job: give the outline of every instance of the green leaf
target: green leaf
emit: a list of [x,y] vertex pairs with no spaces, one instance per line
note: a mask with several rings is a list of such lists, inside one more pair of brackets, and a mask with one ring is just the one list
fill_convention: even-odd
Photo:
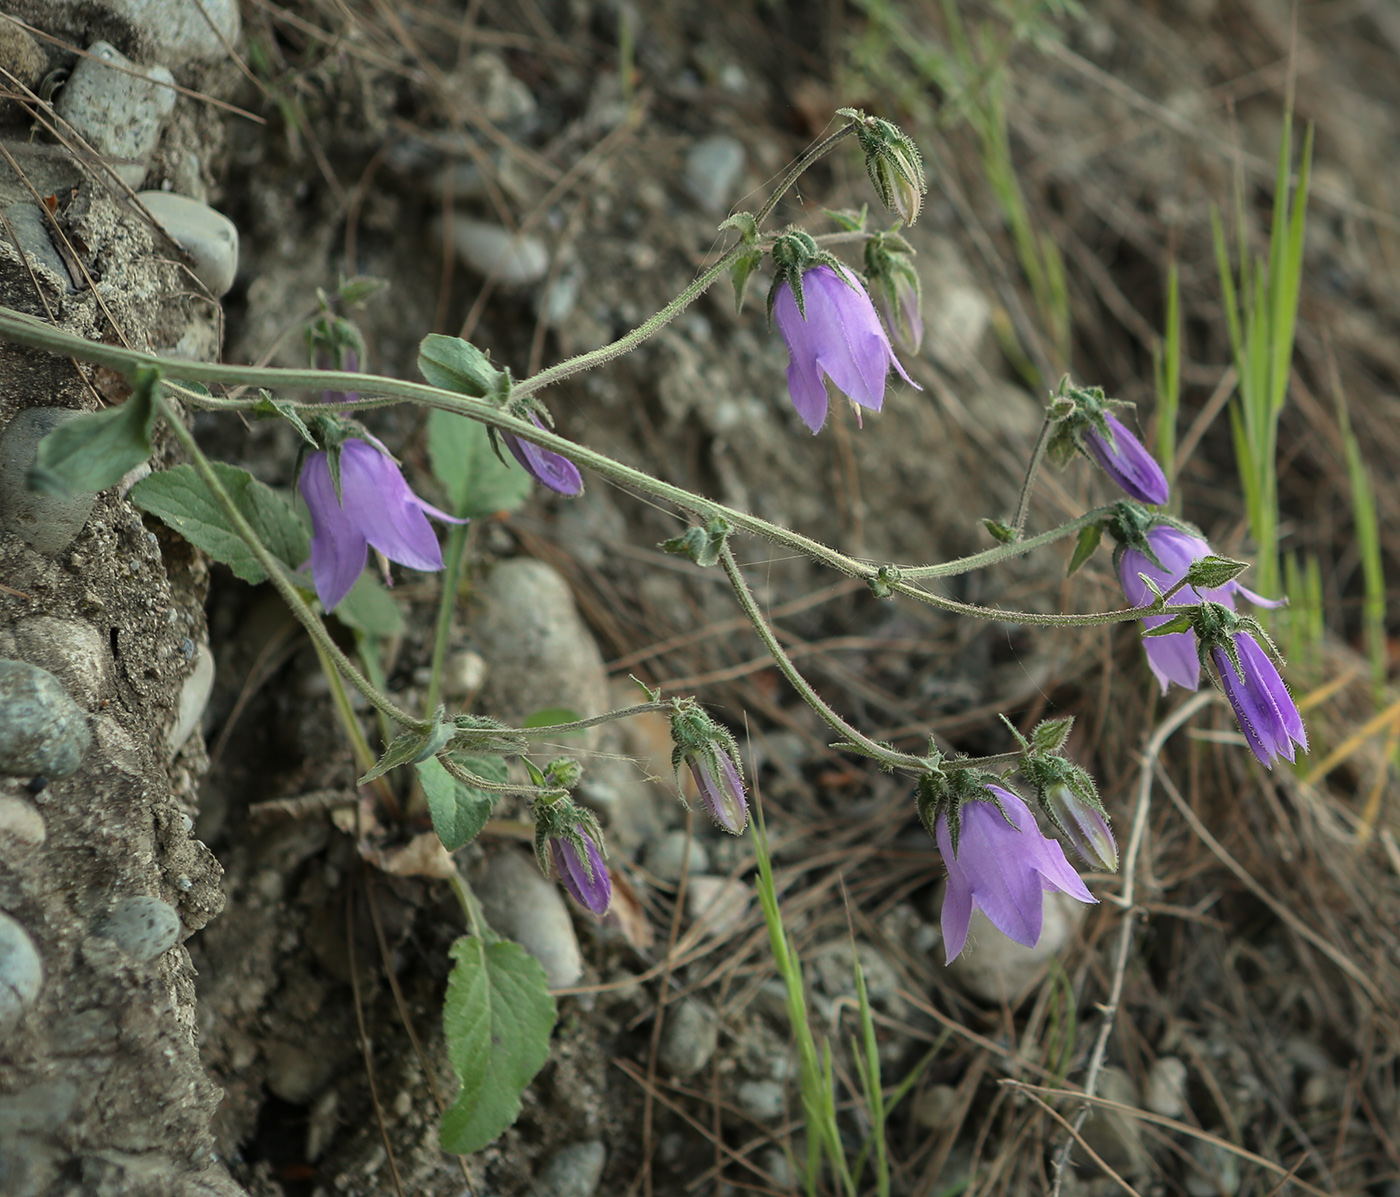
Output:
[[319,449],[320,445],[296,409],[294,404],[289,401],[276,399],[265,391],[261,391],[259,399],[252,410],[256,418],[282,418],[292,425],[305,442],[315,449]]
[[735,260],[730,269],[731,279],[735,293],[735,313],[742,313],[747,286],[751,273],[763,262],[763,254],[756,250],[742,254]]
[[548,1059],[550,1035],[557,1015],[543,968],[516,943],[501,940],[487,945],[478,937],[457,939],[450,952],[455,961],[444,1005],[444,1029],[450,1062],[461,1083],[456,1098],[443,1115],[439,1142],[445,1151],[466,1155],[484,1148],[513,1123],[520,1112],[520,1094]]
[[[192,465],[183,465],[151,475],[134,485],[129,496],[138,507],[154,515],[219,562],[228,565],[238,577],[254,585],[266,579],[266,572],[243,540],[236,533],[206,484]],[[309,540],[304,526],[288,500],[241,469],[215,461],[211,465],[225,491],[267,549],[290,569],[297,569],[309,556]]]
[[527,729],[540,728],[580,721],[581,716],[571,709],[560,707],[552,707],[538,710],[527,717],[520,726]]
[[401,634],[406,626],[400,608],[390,593],[371,571],[362,573],[349,593],[334,610],[334,615],[345,625],[366,635],[383,638]]
[[[437,758],[433,757],[418,763],[415,767],[428,804],[434,827],[446,850],[453,851],[474,839],[489,818],[497,796],[493,794],[458,781],[449,774]],[[477,776],[492,781],[507,781],[506,761],[496,756],[484,757],[461,755],[452,759]]]
[[464,340],[439,334],[429,334],[420,344],[418,363],[419,370],[430,385],[476,398],[482,398],[493,391],[500,372],[490,365],[489,358],[477,348]]
[[27,479],[30,490],[60,498],[76,492],[97,492],[117,483],[124,475],[147,459],[151,452],[150,437],[156,413],[155,392],[160,372],[149,367],[138,371],[133,392],[123,404],[101,411],[79,415],[55,427],[40,443]]
[[526,499],[532,488],[531,476],[513,460],[503,462],[493,450],[487,428],[474,420],[436,409],[430,413],[428,425],[428,449],[433,471],[447,491],[454,514],[461,518],[474,518],[517,509]]
[[1090,559],[1101,542],[1103,529],[1101,524],[1096,523],[1083,528],[1080,532],[1067,569],[1067,576],[1075,573]]

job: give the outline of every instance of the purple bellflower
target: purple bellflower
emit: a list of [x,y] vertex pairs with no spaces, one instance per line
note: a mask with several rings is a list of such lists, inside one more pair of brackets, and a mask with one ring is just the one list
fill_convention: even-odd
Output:
[[[746,794],[741,773],[728,752],[718,745],[713,745],[711,753],[691,752],[685,758],[705,807],[718,825],[732,834],[741,835],[747,822]],[[712,770],[712,763],[705,758],[708,754],[719,768]]]
[[[569,459],[509,433],[501,433],[501,438],[510,452],[521,466],[538,482],[549,489],[567,496],[579,496],[584,488],[580,472]],[[534,424],[544,430],[546,425],[533,413],[529,415]]]
[[1225,648],[1215,647],[1210,651],[1225,693],[1252,750],[1261,763],[1271,768],[1275,759],[1285,756],[1291,763],[1295,758],[1295,744],[1306,753],[1307,739],[1300,713],[1270,656],[1248,632],[1240,631],[1232,636],[1241,669],[1237,672]]
[[1045,891],[1057,890],[1085,903],[1097,902],[1066,858],[1059,842],[1042,835],[1033,815],[1019,796],[1003,787],[991,785],[986,788],[1000,801],[1001,810],[991,801],[969,800],[960,807],[958,851],[954,854],[946,814],[940,814],[936,823],[936,839],[948,873],[941,923],[948,963],[957,957],[965,947],[973,906],[980,908],[998,929],[1015,941],[1032,948],[1040,939],[1043,915],[1042,902]]
[[589,832],[581,824],[575,829],[584,849],[583,855],[567,837],[555,836],[550,838],[549,847],[554,868],[568,893],[580,904],[597,916],[603,916],[611,903],[612,889],[609,874],[598,848]]
[[[1120,579],[1127,601],[1134,606],[1145,606],[1154,596],[1139,575],[1144,573],[1165,593],[1178,583],[1195,560],[1214,555],[1214,551],[1203,537],[1164,523],[1152,525],[1145,537],[1162,565],[1159,569],[1141,550],[1129,548],[1122,553],[1119,563]],[[1200,659],[1195,631],[1187,631],[1143,639],[1150,667],[1165,694],[1172,682],[1192,691],[1200,685]],[[1276,607],[1281,603],[1266,599],[1245,587],[1236,579],[1222,586],[1204,590],[1188,587],[1177,593],[1173,602],[1209,601],[1219,603],[1233,611],[1237,594],[1257,606]],[[1144,617],[1143,623],[1148,629],[1168,622],[1170,615]]]
[[1145,503],[1157,505],[1165,503],[1169,497],[1169,485],[1161,467],[1131,431],[1113,415],[1106,412],[1102,416],[1112,436],[1106,439],[1092,424],[1083,431],[1084,447],[1102,469],[1131,497]]
[[801,419],[815,435],[822,427],[828,414],[827,378],[856,405],[878,412],[881,408],[891,364],[905,381],[919,389],[899,363],[868,294],[851,271],[822,264],[806,270],[801,277],[805,314],[800,312],[791,286],[785,280],[777,289],[772,311],[789,353],[788,382],[791,398]]
[[390,559],[417,570],[434,571],[443,569],[442,551],[426,515],[455,523],[464,523],[420,499],[411,491],[393,460],[373,444],[354,438],[345,440],[340,447],[340,495],[337,499],[325,450],[307,455],[300,478],[300,489],[310,511],[313,530],[310,561],[315,588],[324,608],[329,612],[345,598],[363,571],[370,545]]

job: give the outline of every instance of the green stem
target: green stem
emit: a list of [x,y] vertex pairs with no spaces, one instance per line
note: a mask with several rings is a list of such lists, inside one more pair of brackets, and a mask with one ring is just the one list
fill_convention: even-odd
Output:
[[937,565],[900,569],[902,579],[911,579],[955,576],[1010,560],[1071,535],[1090,525],[1102,520],[1113,512],[1115,505],[1106,505],[1091,510],[1068,522],[1035,537],[997,546],[979,553]]
[[566,723],[552,724],[531,728],[511,728],[507,734],[530,738],[539,738],[583,730],[610,722],[646,713],[657,712],[671,713],[676,707],[671,699],[640,704],[614,710],[589,718]]
[[284,566],[262,543],[239,509],[233,502],[190,431],[169,407],[164,398],[157,393],[156,403],[177,441],[185,451],[235,533],[244,541],[294,615],[305,628],[317,647],[376,709],[400,725],[415,731],[425,731],[432,725],[410,715],[399,708],[374,688],[336,644],[325,627],[284,574]]
[[431,718],[438,707],[443,667],[450,635],[451,622],[470,525],[458,524],[450,528],[444,556],[444,570],[441,581],[442,588],[437,617],[430,667],[430,676],[424,704],[424,716]]
[[1024,479],[1012,524],[1012,528],[1018,539],[1023,530],[1028,513],[1030,498],[1039,467],[1043,459],[1052,425],[1048,413],[1042,423]]
[[485,923],[478,901],[469,884],[455,867],[449,882],[463,910],[472,934],[478,938],[485,938],[483,931]]

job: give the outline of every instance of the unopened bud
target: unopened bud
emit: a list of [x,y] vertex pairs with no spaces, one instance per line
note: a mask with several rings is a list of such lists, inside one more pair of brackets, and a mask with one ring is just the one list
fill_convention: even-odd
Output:
[[1106,816],[1102,811],[1078,796],[1065,783],[1058,783],[1047,788],[1041,795],[1042,806],[1058,829],[1086,862],[1106,872],[1116,872],[1118,865],[1118,850]]

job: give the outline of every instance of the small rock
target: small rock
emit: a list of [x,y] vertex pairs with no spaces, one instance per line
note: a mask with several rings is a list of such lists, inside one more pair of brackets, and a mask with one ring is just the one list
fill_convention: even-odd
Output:
[[22,926],[8,915],[0,914],[0,1036],[7,1037],[27,1009],[36,1001],[42,985],[43,975],[42,962],[32,941]]
[[116,174],[132,188],[139,186],[146,172],[147,162],[158,141],[163,120],[172,111],[176,95],[173,76],[163,65],[143,69],[103,40],[88,47],[90,57],[80,58],[57,98],[55,109],[98,153],[109,159]]
[[20,621],[13,629],[16,655],[54,675],[78,704],[90,710],[100,701],[108,683],[111,657],[108,641],[94,626],[84,621],[60,619],[39,614]]
[[0,797],[0,854],[9,849],[30,849],[42,846],[46,839],[46,826],[43,816],[29,803],[18,797],[6,795]]
[[941,1130],[950,1124],[956,1111],[958,1103],[957,1091],[953,1086],[939,1084],[931,1086],[918,1095],[913,1106],[913,1117],[915,1122],[921,1129],[933,1131]]
[[781,1148],[773,1147],[764,1152],[759,1159],[759,1166],[768,1175],[773,1185],[781,1192],[795,1191],[799,1181],[788,1155]]
[[478,106],[482,115],[495,126],[521,124],[530,121],[537,111],[537,101],[527,85],[511,71],[504,58],[494,51],[482,50],[471,56],[461,68],[448,77],[445,84],[450,98],[453,92],[460,89],[468,101]]
[[1188,1149],[1197,1167],[1186,1170],[1185,1187],[1190,1197],[1231,1197],[1239,1191],[1241,1182],[1239,1159],[1235,1153],[1205,1141],[1192,1140]]
[[452,217],[452,236],[454,247],[465,265],[483,276],[491,276],[504,285],[525,285],[542,279],[548,271],[549,253],[543,242],[530,234],[515,234],[501,226],[458,215]]
[[139,963],[149,962],[175,945],[181,930],[180,917],[173,907],[156,897],[142,895],[121,900],[95,930],[95,935],[116,945],[126,956]]
[[775,1121],[781,1117],[784,1111],[784,1086],[776,1081],[751,1079],[740,1082],[736,1090],[736,1097],[738,1105],[754,1118],[762,1122]]
[[606,1159],[606,1148],[600,1140],[588,1140],[571,1145],[556,1152],[541,1171],[534,1184],[534,1197],[592,1197],[598,1188]]
[[516,851],[507,849],[495,853],[486,863],[480,883],[475,887],[488,922],[500,934],[516,941],[541,963],[551,988],[567,987],[576,983],[582,975],[581,953],[570,914],[556,885],[542,876],[534,862]]
[[0,66],[24,86],[32,89],[38,87],[47,65],[47,57],[37,41],[17,24],[6,21],[0,23]]
[[703,920],[710,934],[724,935],[738,928],[743,922],[750,905],[751,893],[749,887],[741,880],[715,876],[700,875],[689,877],[686,899],[687,914],[694,921]]
[[[1098,1108],[1084,1125],[1083,1134],[1086,1143],[1111,1167],[1132,1179],[1148,1175],[1153,1163],[1144,1144],[1141,1125],[1137,1120],[1110,1108]],[[1137,1106],[1138,1096],[1132,1081],[1121,1069],[1106,1067],[1100,1073],[1098,1095],[1113,1102],[1132,1107]],[[1087,1158],[1082,1150],[1077,1149],[1073,1158],[1081,1163]]]
[[1035,947],[1028,948],[1010,939],[997,929],[980,909],[973,909],[967,944],[963,952],[948,968],[948,974],[968,993],[989,1005],[998,1006],[1005,1000],[1014,1004],[1040,979],[1046,963],[1069,943],[1085,917],[1086,905],[1058,892],[1044,894],[1042,935]]
[[194,732],[208,704],[214,681],[215,663],[208,646],[200,645],[196,649],[194,666],[183,684],[178,704],[176,721],[169,734],[167,744],[171,753],[177,752]]
[[742,174],[746,161],[746,150],[742,142],[730,135],[718,134],[699,140],[687,154],[684,170],[684,177],[687,189],[705,211],[713,215],[722,215],[731,202],[735,186]]
[[[895,1017],[903,1017],[906,1011],[905,1002],[897,995],[901,983],[897,971],[886,956],[870,942],[857,941],[853,955],[859,960],[870,1004],[886,1010]],[[817,948],[812,957],[813,968],[823,990],[830,997],[855,999],[857,995],[852,946],[849,940],[836,940]]]
[[76,492],[60,498],[29,490],[28,475],[41,440],[58,425],[80,414],[76,410],[34,406],[18,413],[0,434],[0,525],[17,534],[35,550],[49,556],[55,556],[68,548],[86,523],[96,498],[93,492]]
[[690,878],[705,873],[709,866],[709,855],[703,844],[692,836],[688,838],[684,831],[673,831],[663,835],[649,844],[646,855],[646,865],[650,872],[661,881],[679,882],[688,853]]
[[1149,1073],[1144,1086],[1144,1103],[1149,1110],[1166,1117],[1178,1118],[1186,1109],[1185,1096],[1188,1071],[1186,1065],[1176,1056],[1163,1056],[1157,1060]]
[[85,714],[51,673],[25,662],[0,659],[0,774],[23,777],[42,776],[52,778],[68,776],[78,768],[91,743],[92,737]]
[[[482,707],[513,724],[542,709],[563,707],[585,718],[608,711],[608,684],[600,650],[579,614],[567,580],[553,567],[532,558],[516,558],[498,563],[477,589],[478,607],[470,629],[490,669],[482,695]],[[597,728],[573,741],[590,748],[596,746]]]
[[225,57],[228,53],[225,43],[232,45],[239,36],[240,16],[237,0],[104,0],[105,7],[125,19],[148,36],[161,60],[177,68],[192,60],[210,60]]
[[338,1091],[333,1087],[328,1087],[313,1103],[309,1113],[305,1149],[308,1162],[315,1163],[323,1154],[333,1138],[338,1126]]
[[[0,223],[0,236],[9,236],[11,231],[15,242],[28,258],[31,264],[38,263],[57,277],[65,291],[73,293],[75,288],[67,267],[51,237],[47,220],[37,205],[24,203],[11,204],[3,212],[9,224],[8,230]],[[7,28],[14,28],[0,25],[0,35]]]
[[204,203],[173,192],[155,190],[139,192],[136,197],[176,243],[189,253],[193,261],[193,273],[216,298],[227,293],[235,280],[239,259],[239,233],[233,222]]
[[667,1009],[659,1049],[659,1061],[664,1069],[676,1079],[685,1080],[699,1073],[714,1055],[718,1044],[718,1021],[713,1011],[701,1001],[688,997],[674,1008]]
[[266,1083],[270,1091],[279,1098],[294,1105],[308,1105],[323,1086],[329,1075],[329,1062],[322,1053],[317,1053],[299,1044],[271,1040],[263,1045],[267,1061]]
[[448,699],[467,699],[475,696],[485,683],[488,667],[484,658],[474,651],[464,650],[448,654],[444,663],[441,680],[441,694]]

